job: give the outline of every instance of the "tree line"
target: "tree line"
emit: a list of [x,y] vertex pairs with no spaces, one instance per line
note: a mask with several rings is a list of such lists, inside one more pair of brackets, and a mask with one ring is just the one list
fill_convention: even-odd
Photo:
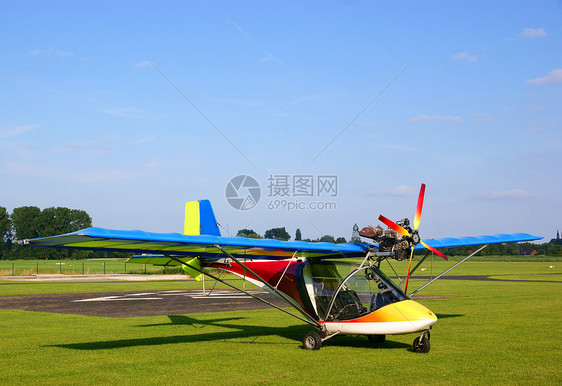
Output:
[[[64,207],[50,207],[42,210],[35,206],[24,206],[15,208],[10,215],[5,207],[0,207],[0,258],[23,259],[43,259],[87,258],[92,256],[92,252],[88,251],[36,248],[23,248],[14,241],[33,238],[37,238],[73,232],[92,226],[92,219],[86,211],[77,209],[71,209]],[[96,252],[95,257],[104,257],[113,256],[113,253],[103,253]]]
[[[265,238],[268,239],[274,239],[284,241],[290,240],[291,236],[283,226],[279,228],[273,228],[266,230],[263,236],[259,234],[252,229],[242,229],[237,232],[236,237],[242,237],[261,239]],[[333,238],[335,237],[331,235],[325,235],[319,238],[315,239],[305,238],[307,239],[302,239],[302,233],[300,229],[296,230],[294,241],[320,242],[343,243],[347,242],[344,237]]]
[[[478,253],[478,255],[486,256],[495,255],[535,255],[562,255],[562,245],[556,245],[549,243],[535,244],[527,242],[522,243],[491,244]],[[466,256],[478,249],[478,246],[461,246],[463,247],[445,248],[440,249],[446,256]],[[417,251],[417,254],[422,254],[426,252],[422,251]]]

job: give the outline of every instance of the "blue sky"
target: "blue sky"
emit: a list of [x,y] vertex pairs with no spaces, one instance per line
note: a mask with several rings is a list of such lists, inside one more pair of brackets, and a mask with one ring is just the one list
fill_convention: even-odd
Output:
[[[0,16],[0,180],[0,204],[10,210],[21,205],[60,206],[87,210],[97,227],[165,232],[182,231],[184,201],[205,198],[211,199],[218,220],[231,234],[244,227],[260,232],[284,225],[292,235],[300,227],[304,237],[316,238],[326,233],[349,238],[353,224],[377,226],[379,213],[393,219],[413,216],[420,183],[428,184],[420,234],[425,238],[520,232],[533,233],[550,239],[562,225],[562,6],[560,2],[446,1],[319,1],[161,1],[84,2],[80,1],[3,1]],[[316,184],[320,176],[337,176],[337,191],[334,197],[324,194],[301,198],[292,189],[286,197],[273,196],[268,185],[269,176],[311,176]],[[228,181],[239,174],[253,176],[261,187],[261,199],[253,209],[242,211],[231,207],[224,196]],[[303,204],[307,209],[271,210],[281,201]],[[309,209],[328,202],[336,208]]]

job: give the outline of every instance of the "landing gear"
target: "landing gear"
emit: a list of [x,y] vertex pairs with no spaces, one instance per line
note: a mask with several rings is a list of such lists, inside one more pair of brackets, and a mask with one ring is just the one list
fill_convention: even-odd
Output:
[[322,343],[322,339],[321,334],[316,331],[312,331],[310,332],[304,336],[303,341],[303,347],[308,350],[319,350],[321,347]]
[[430,336],[429,331],[423,331],[420,336],[415,338],[413,342],[413,349],[415,352],[422,353],[428,353],[430,350],[430,342],[429,338]]
[[384,342],[386,337],[385,335],[367,335],[368,340],[372,343],[376,344],[380,344]]

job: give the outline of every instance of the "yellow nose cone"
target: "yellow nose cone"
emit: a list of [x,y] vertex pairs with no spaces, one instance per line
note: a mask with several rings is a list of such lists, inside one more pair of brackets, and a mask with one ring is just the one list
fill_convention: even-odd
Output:
[[431,311],[422,305],[412,300],[404,300],[387,305],[366,316],[370,321],[385,322],[409,322],[422,327],[416,327],[415,331],[427,328],[435,323],[437,319],[436,315]]
[[392,314],[397,320],[395,321],[411,321],[432,320],[436,321],[437,319],[436,315],[430,310],[424,306],[412,300],[405,300],[399,302],[393,303],[387,306],[382,308],[381,310],[388,308]]

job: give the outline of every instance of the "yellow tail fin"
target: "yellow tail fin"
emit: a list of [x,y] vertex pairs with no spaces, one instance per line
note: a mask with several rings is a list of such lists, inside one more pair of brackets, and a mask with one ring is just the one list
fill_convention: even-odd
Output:
[[200,200],[198,201],[194,201],[186,202],[185,207],[184,232],[185,235],[211,235],[220,236],[220,233],[212,207],[209,200]]

